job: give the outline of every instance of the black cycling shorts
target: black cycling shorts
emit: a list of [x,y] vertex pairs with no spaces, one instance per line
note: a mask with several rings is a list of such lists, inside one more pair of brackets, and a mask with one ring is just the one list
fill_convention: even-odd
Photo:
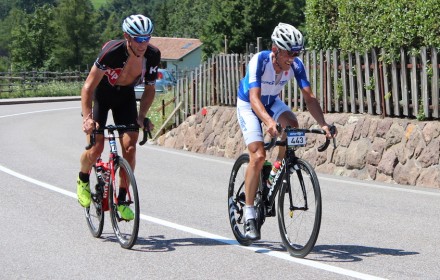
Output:
[[[93,118],[101,127],[107,124],[108,113],[111,109],[115,126],[116,125],[126,125],[137,124],[137,118],[138,114],[134,88],[130,86],[103,86],[102,84],[95,90],[93,101]],[[139,131],[136,129],[128,129],[134,131]]]

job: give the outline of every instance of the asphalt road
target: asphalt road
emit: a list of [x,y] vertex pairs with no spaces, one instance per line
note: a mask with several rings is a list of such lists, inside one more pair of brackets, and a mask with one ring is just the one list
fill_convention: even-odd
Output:
[[227,184],[233,160],[197,154],[150,145],[138,147],[137,169],[135,173],[139,188],[142,217],[138,243],[130,250],[122,249],[114,238],[108,214],[102,239],[93,238],[89,232],[82,209],[76,201],[75,184],[79,166],[79,157],[86,143],[81,128],[80,101],[0,105],[0,214],[0,279],[9,279],[249,279],[440,279],[439,250],[440,230],[440,191],[362,181],[319,174],[323,197],[323,216],[320,234],[314,250],[304,259],[294,259],[282,247],[276,218],[268,218],[262,229],[262,240],[249,247],[238,246],[230,229],[227,214]]

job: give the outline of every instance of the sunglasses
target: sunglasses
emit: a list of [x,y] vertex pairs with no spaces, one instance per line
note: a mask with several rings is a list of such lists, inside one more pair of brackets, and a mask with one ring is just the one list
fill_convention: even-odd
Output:
[[286,51],[287,55],[287,56],[292,57],[296,57],[300,55],[302,53],[299,51]]
[[137,37],[132,37],[136,43],[138,43],[149,42],[151,38],[151,36],[135,36]]

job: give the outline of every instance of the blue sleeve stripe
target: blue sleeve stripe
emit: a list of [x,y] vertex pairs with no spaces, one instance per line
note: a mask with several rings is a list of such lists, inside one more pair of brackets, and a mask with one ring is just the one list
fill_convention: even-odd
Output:
[[291,67],[294,73],[296,79],[301,90],[302,89],[310,86],[310,83],[307,77],[304,65],[300,58],[296,57],[294,61],[294,63],[292,63]]

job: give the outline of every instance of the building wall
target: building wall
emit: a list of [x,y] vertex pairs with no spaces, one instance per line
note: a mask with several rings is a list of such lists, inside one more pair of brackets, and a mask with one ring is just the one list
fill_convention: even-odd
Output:
[[173,73],[177,71],[188,70],[192,70],[197,67],[199,67],[202,62],[202,51],[200,47],[184,57],[182,61],[167,61],[167,65],[166,69],[167,69]]

